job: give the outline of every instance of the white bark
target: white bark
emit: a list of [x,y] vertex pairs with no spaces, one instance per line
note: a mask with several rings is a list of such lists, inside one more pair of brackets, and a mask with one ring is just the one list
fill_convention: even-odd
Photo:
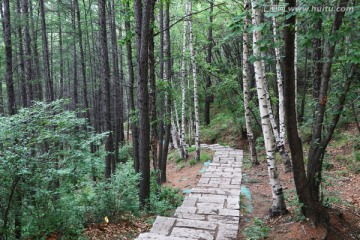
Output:
[[[256,151],[255,145],[255,141],[251,123],[250,110],[249,102],[250,100],[249,88],[248,83],[250,79],[250,72],[249,53],[248,30],[249,24],[249,20],[246,14],[244,21],[243,44],[243,64],[242,68],[243,76],[243,91],[244,99],[245,119],[247,135],[247,138],[249,145],[250,154],[251,158],[251,162],[255,165],[259,164]],[[244,0],[245,11],[247,11],[251,8],[249,8],[248,0]]]
[[[286,207],[282,188],[279,177],[276,163],[275,158],[275,146],[273,137],[273,133],[269,117],[269,109],[266,90],[264,87],[266,81],[265,76],[265,70],[262,63],[261,58],[261,52],[259,47],[257,44],[261,39],[261,35],[260,31],[253,31],[253,50],[256,60],[254,63],[255,75],[260,112],[261,117],[262,131],[263,133],[266,151],[266,155],[268,166],[268,170],[273,199],[272,203],[271,214],[276,215],[282,214],[286,212]],[[252,24],[254,27],[258,27],[260,23],[260,6],[258,6],[258,2],[256,0],[252,0]]]
[[174,147],[178,150],[179,154],[180,158],[182,153],[180,146],[179,145],[180,141],[176,125],[174,119],[174,115],[172,110],[171,115],[171,132],[172,140]]
[[[278,88],[279,112],[279,127],[276,123],[272,109],[269,91],[266,80],[264,82],[264,86],[266,93],[266,97],[268,104],[269,112],[269,116],[273,132],[275,138],[276,146],[281,155],[284,165],[284,172],[291,172],[291,162],[288,154],[285,147],[285,119],[284,98],[283,81],[281,69],[281,60],[280,51],[278,46],[277,25],[276,19],[273,15],[272,19],[274,40],[275,47],[276,69],[277,84]],[[263,69],[265,69],[265,64],[263,60],[261,60],[262,62]]]
[[[188,155],[186,144],[185,133],[185,118],[186,96],[185,75],[185,64],[186,46],[186,42],[187,36],[186,38],[187,28],[187,22],[185,18],[184,22],[183,31],[183,54],[181,64],[181,80],[182,98],[182,102],[181,123],[181,144],[180,142],[182,149],[182,159],[186,159]],[[185,15],[189,14],[188,13],[188,8],[186,3],[186,10]]]
[[[197,72],[197,68],[195,58],[195,52],[193,44],[193,35],[192,20],[192,16],[189,16],[189,38],[190,52],[192,64],[193,81],[194,85],[194,102],[195,122],[195,136],[196,156],[196,160],[200,161],[200,129],[199,114],[198,97],[198,93]],[[189,12],[191,12],[192,5],[191,2],[188,2]]]

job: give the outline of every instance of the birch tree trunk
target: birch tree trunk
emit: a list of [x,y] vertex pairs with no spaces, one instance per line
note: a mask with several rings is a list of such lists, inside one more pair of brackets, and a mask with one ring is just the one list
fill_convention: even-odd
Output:
[[[249,88],[248,84],[250,76],[249,51],[248,33],[249,23],[248,16],[246,14],[244,21],[243,44],[243,64],[242,68],[243,76],[243,89],[244,99],[245,119],[247,135],[247,140],[248,140],[251,159],[252,165],[257,165],[259,164],[256,151],[255,145],[255,141],[251,123],[249,102],[250,100]],[[248,0],[244,0],[245,11],[250,10]]]
[[[268,165],[268,171],[269,175],[273,201],[272,202],[272,206],[270,210],[270,215],[273,216],[281,215],[287,213],[286,205],[285,204],[282,186],[281,186],[276,163],[275,158],[275,147],[271,125],[269,117],[269,108],[267,100],[267,94],[264,85],[266,81],[265,76],[263,65],[261,59],[261,53],[260,48],[257,44],[261,39],[261,35],[260,31],[253,31],[253,50],[256,60],[254,63],[255,76],[257,89],[257,93],[260,107],[260,113],[261,117],[262,129],[265,144],[267,161]],[[256,0],[252,0],[252,25],[257,28],[260,24],[260,6],[258,6],[258,2]]]
[[[195,136],[196,156],[196,160],[199,161],[200,159],[200,129],[199,114],[198,97],[198,93],[197,72],[197,68],[195,58],[195,53],[193,43],[193,35],[192,20],[192,16],[189,16],[189,39],[190,51],[192,64],[192,68],[194,87],[194,101],[195,121]],[[187,2],[188,6],[189,12],[191,12],[192,4],[191,2]]]
[[275,16],[273,16],[272,19],[275,50],[276,66],[276,74],[278,91],[279,111],[279,127],[277,127],[272,111],[269,92],[267,86],[266,89],[267,93],[267,97],[269,104],[270,115],[270,119],[274,133],[275,138],[277,147],[282,157],[284,165],[284,172],[291,172],[291,163],[288,155],[285,148],[285,119],[284,98],[283,81],[281,69],[281,60],[280,51],[278,45],[277,24]]
[[[187,22],[188,21],[184,20],[183,33],[183,54],[181,64],[181,80],[182,100],[181,123],[181,140],[180,144],[181,144],[182,151],[181,158],[186,159],[188,155],[186,144],[185,133],[185,123],[186,97],[185,74],[185,62],[186,46],[186,42]],[[185,15],[189,14],[188,13],[188,6],[186,3],[186,10]]]

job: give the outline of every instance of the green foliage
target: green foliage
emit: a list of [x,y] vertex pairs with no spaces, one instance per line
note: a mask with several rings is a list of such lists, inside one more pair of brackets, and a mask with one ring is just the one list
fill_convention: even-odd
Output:
[[251,226],[247,227],[244,232],[244,236],[245,236],[247,240],[261,240],[267,238],[270,232],[270,227],[267,226],[262,220],[258,218],[254,218],[254,219]]
[[126,162],[131,160],[132,158],[132,145],[128,144],[126,145],[124,145],[119,148],[119,161],[122,162]]
[[158,215],[165,216],[171,216],[176,208],[181,205],[182,201],[183,201],[183,197],[180,193],[180,189],[175,189],[167,186],[163,187],[160,187],[156,182],[155,175],[153,171],[152,174],[151,183],[150,206],[150,211]]
[[[7,206],[8,215],[1,211],[1,231],[9,233],[13,231],[12,220],[16,213],[16,209],[21,209],[20,217],[23,224],[23,236],[31,237],[43,233],[55,232],[61,230],[64,235],[72,235],[78,233],[82,226],[82,222],[85,217],[85,210],[77,204],[77,196],[82,194],[83,183],[89,181],[94,173],[94,167],[101,162],[105,152],[101,149],[96,153],[90,153],[90,143],[98,144],[105,135],[96,135],[86,128],[86,120],[77,117],[75,112],[67,111],[63,109],[64,101],[57,101],[49,104],[39,102],[27,109],[22,109],[14,116],[0,118],[0,174],[2,178],[0,185],[0,206]],[[14,198],[22,198],[22,204],[14,200]]]
[[[197,161],[195,159],[191,159],[189,162],[189,165],[192,166],[196,165]],[[202,156],[202,155],[201,154],[201,156]]]
[[188,148],[188,153],[194,152],[196,150],[196,146],[192,146]]
[[[14,116],[0,118],[0,174],[3,178],[0,182],[0,206],[7,210],[1,212],[0,229],[7,237],[12,238],[14,230],[13,220],[17,214],[22,221],[22,237],[38,239],[51,233],[59,233],[63,239],[77,239],[82,233],[84,224],[88,222],[100,222],[106,215],[112,220],[116,216],[127,212],[138,213],[138,189],[139,175],[134,172],[131,162],[118,165],[116,174],[109,180],[102,179],[104,166],[103,161],[105,154],[101,142],[106,134],[96,135],[86,125],[86,119],[78,118],[76,112],[64,110],[65,101],[58,101],[48,104],[39,102],[27,109],[22,109]],[[90,144],[99,145],[99,150],[93,154],[90,150]],[[129,152],[129,146],[124,146],[120,152]],[[17,199],[22,199],[20,203]]]
[[205,162],[210,160],[213,158],[206,152],[202,152],[200,156],[200,162]]
[[298,197],[295,192],[295,190],[293,190],[288,193],[289,192],[285,192],[285,198],[289,207],[293,209],[294,209],[296,219],[294,220],[298,221],[302,221],[306,219],[306,218],[303,214],[301,210],[302,206],[303,208],[303,203],[300,202]]

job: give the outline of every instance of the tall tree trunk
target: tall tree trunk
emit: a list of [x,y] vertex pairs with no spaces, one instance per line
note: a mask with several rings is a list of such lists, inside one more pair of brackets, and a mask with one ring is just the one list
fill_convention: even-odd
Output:
[[89,123],[91,122],[88,95],[87,84],[86,67],[85,56],[83,44],[83,37],[81,25],[81,21],[80,10],[78,0],[74,0],[75,2],[76,11],[77,25],[77,29],[80,52],[81,71],[83,83],[83,87],[82,88],[83,92],[83,96],[84,106],[86,113],[86,118],[88,119]]
[[[249,52],[248,32],[249,28],[249,22],[248,15],[245,15],[244,21],[243,44],[243,63],[242,67],[243,77],[243,91],[244,99],[245,119],[247,135],[247,140],[248,140],[251,159],[252,165],[260,165],[257,157],[255,141],[252,126],[250,113],[251,113],[249,102],[250,102],[250,97],[249,82],[251,77],[250,73]],[[248,0],[244,0],[244,7],[246,12],[249,12],[250,6]]]
[[[59,35],[59,46],[60,64],[59,68],[60,67],[59,71],[60,77],[59,82],[60,80],[60,87],[59,96],[60,98],[64,98],[64,67],[63,48],[63,41],[62,28],[61,15],[61,11],[58,11],[58,19],[59,23],[58,27]],[[58,3],[59,8],[60,8],[61,0],[59,0]],[[22,0],[25,1],[27,0]]]
[[[314,116],[315,118],[313,123],[312,134],[312,139],[309,151],[308,160],[307,173],[307,177],[309,181],[309,185],[311,189],[311,193],[315,200],[319,200],[319,189],[321,181],[321,174],[322,162],[327,144],[326,137],[324,139],[322,131],[327,101],[327,96],[329,85],[331,73],[332,60],[334,56],[336,44],[338,42],[331,42],[327,41],[325,45],[326,50],[325,61],[322,65],[322,69],[321,80],[319,91],[319,96],[315,105]],[[330,36],[336,33],[339,29],[342,23],[345,12],[339,12],[341,11],[335,13],[334,21],[330,32]],[[349,1],[350,0],[342,0],[339,5],[339,7],[346,7]]]
[[[213,36],[212,32],[213,14],[213,0],[210,0],[210,10],[209,21],[210,25],[208,31],[207,42],[208,40],[207,47],[207,56],[206,61],[208,65],[209,70],[207,71],[210,71],[212,60]],[[205,90],[206,94],[205,99],[205,124],[208,125],[210,124],[210,105],[212,101],[213,97],[210,88],[212,84],[211,81],[211,77],[209,72],[206,77],[206,86]]]
[[150,161],[149,154],[150,134],[149,113],[149,109],[148,105],[149,103],[148,80],[148,56],[149,42],[150,20],[151,7],[153,3],[152,0],[135,0],[134,3],[135,25],[135,32],[137,55],[136,53],[137,67],[138,93],[139,123],[140,123],[139,130],[139,148],[140,170],[141,175],[139,195],[141,208],[146,208],[148,199],[150,195]]
[[[162,157],[161,164],[162,173],[161,178],[161,182],[166,182],[166,174],[167,162],[168,152],[171,134],[171,92],[167,91],[165,98],[165,116],[166,120],[165,129],[165,137],[163,147]],[[170,27],[169,29],[170,23],[170,1],[165,2],[165,60],[166,58],[165,65],[166,67],[164,80],[166,79],[170,90],[171,79],[172,75],[171,52],[171,48]]]
[[24,62],[25,66],[25,74],[27,89],[27,105],[30,105],[31,103],[34,99],[33,86],[32,82],[33,78],[33,71],[32,69],[33,67],[31,59],[32,55],[31,50],[31,43],[30,34],[28,4],[28,0],[23,0],[22,3],[22,11],[24,22],[24,42],[25,58]]
[[155,18],[154,13],[155,1],[152,1],[150,13],[151,18],[150,19],[150,23],[149,46],[149,69],[150,91],[150,110],[151,132],[151,151],[153,166],[157,176],[157,183],[160,184],[161,182],[158,160],[157,151],[158,140],[157,127],[156,104],[156,92],[155,59],[154,50],[155,46],[154,41],[154,36]]
[[[186,19],[184,19],[183,28],[183,44],[181,66],[181,80],[182,100],[182,104],[181,109],[182,107],[181,116],[181,136],[180,143],[182,150],[181,158],[185,159],[188,157],[188,153],[186,144],[185,131],[186,101],[186,93],[185,64],[186,47],[187,33],[187,23]],[[189,9],[188,11],[188,6],[186,3],[186,10],[185,15],[188,15]]]
[[5,77],[6,81],[7,96],[8,100],[8,114],[10,115],[14,115],[16,107],[15,106],[15,95],[13,77],[13,72],[12,59],[12,53],[11,32],[10,9],[10,5],[9,0],[4,0],[4,12],[0,15],[3,15],[3,29],[4,35],[5,51],[6,69],[6,73]]
[[110,109],[111,104],[110,77],[110,72],[108,52],[107,36],[106,23],[106,12],[105,10],[106,0],[98,0],[98,4],[99,22],[100,29],[99,33],[100,51],[103,71],[102,74],[103,82],[102,80],[103,90],[103,99],[104,105],[103,109],[104,119],[104,126],[106,131],[109,131],[109,134],[106,140],[105,145],[105,149],[107,153],[105,160],[105,177],[110,178],[112,171],[113,155],[114,151],[113,136],[111,122],[111,107]]
[[[272,207],[270,211],[271,216],[281,215],[287,213],[287,211],[284,199],[283,191],[278,174],[277,166],[274,154],[275,150],[274,138],[272,129],[269,117],[269,112],[267,92],[265,88],[265,84],[266,80],[265,77],[264,66],[261,59],[262,55],[258,44],[261,40],[261,34],[258,30],[253,32],[253,49],[254,55],[257,59],[254,63],[258,100],[259,102],[262,127],[266,151],[266,155],[268,166],[268,170],[270,181],[271,188],[272,192]],[[252,0],[252,25],[257,28],[260,24],[260,9],[259,2],[255,0]]]
[[[22,107],[26,107],[28,106],[26,86],[25,71],[24,55],[23,42],[23,33],[22,29],[21,24],[18,24],[17,28],[18,38],[19,53],[20,67],[19,69],[20,73],[20,79],[21,85],[20,90],[21,88],[21,97]],[[20,0],[16,0],[16,4],[17,16],[21,23],[23,20],[21,10]]]
[[72,20],[73,40],[73,44],[72,42],[73,48],[73,93],[72,97],[74,110],[75,108],[76,110],[79,106],[78,89],[78,77],[77,58],[77,42],[76,23],[76,0],[73,0],[72,4],[72,8],[73,10],[71,14],[72,16]]
[[[160,171],[160,179],[161,183],[165,182],[166,180],[166,169],[164,169],[163,163],[162,158],[163,160],[163,156],[164,130],[164,118],[163,120],[165,106],[164,105],[164,101],[161,97],[160,100],[160,109],[159,114],[160,112],[159,121],[159,136],[158,147],[159,151],[158,156],[158,160]],[[160,67],[159,72],[159,78],[163,80],[164,78],[164,24],[164,20],[163,1],[159,1],[159,27],[160,31],[159,56],[159,63]]]
[[122,83],[123,79],[120,78],[119,63],[119,59],[118,42],[116,32],[116,23],[115,8],[115,4],[113,0],[109,5],[110,7],[111,19],[110,19],[112,51],[113,68],[114,76],[115,93],[114,106],[115,111],[114,111],[115,145],[115,156],[113,164],[113,172],[115,172],[115,166],[118,161],[119,163],[119,147],[123,144],[124,140],[123,116],[123,92]]
[[[190,51],[192,63],[192,68],[194,87],[194,101],[195,121],[195,136],[196,156],[196,160],[199,161],[200,159],[200,122],[199,115],[198,96],[198,92],[197,71],[197,67],[195,59],[195,52],[193,44],[193,35],[192,20],[192,16],[190,16],[189,19],[189,39]],[[191,12],[192,7],[192,3],[188,1],[189,7],[189,12]]]
[[[273,116],[271,108],[269,103],[269,109],[271,112],[270,120],[272,121],[272,125],[276,142],[276,145],[282,157],[284,165],[284,172],[291,172],[291,162],[285,148],[285,118],[284,99],[283,80],[281,66],[281,61],[280,50],[278,46],[279,40],[278,42],[277,26],[277,22],[275,16],[272,16],[273,34],[273,38],[275,47],[276,69],[277,87],[278,91],[279,111],[279,126],[278,128]],[[268,101],[270,102],[270,97],[268,93]],[[268,88],[267,91],[268,92]]]
[[47,32],[45,15],[44,0],[39,0],[40,13],[41,17],[42,34],[43,52],[44,70],[45,84],[46,88],[45,90],[46,96],[46,100],[49,102],[54,101],[54,95],[53,84],[50,73],[50,65],[49,52],[48,45]]
[[33,46],[32,44],[33,52],[34,73],[34,79],[36,80],[34,90],[34,92],[36,92],[35,96],[36,100],[41,101],[43,100],[43,90],[41,77],[40,70],[40,64],[38,48],[37,40],[38,24],[39,17],[40,11],[38,10],[37,18],[36,19],[36,23],[34,17],[32,4],[31,0],[29,0],[30,20],[31,18],[30,24],[31,22],[30,26],[32,34],[32,40]]
[[[132,139],[132,150],[134,161],[134,167],[136,172],[139,172],[140,165],[139,160],[139,150],[138,133],[138,129],[137,122],[133,121],[135,118],[135,112],[134,85],[134,72],[132,54],[131,37],[131,31],[130,18],[127,14],[125,21],[126,38],[127,40],[126,44],[127,52],[127,58],[129,77],[129,103],[130,113],[132,121],[131,123]],[[128,0],[126,3],[126,12],[130,12],[130,3]]]

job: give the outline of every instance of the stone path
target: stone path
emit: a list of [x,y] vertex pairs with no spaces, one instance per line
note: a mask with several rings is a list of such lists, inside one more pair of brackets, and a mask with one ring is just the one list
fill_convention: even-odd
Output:
[[157,217],[150,232],[141,234],[137,239],[176,240],[186,239],[193,240],[197,239],[206,240],[220,240],[237,239],[239,219],[239,205],[240,187],[242,176],[241,168],[242,164],[243,152],[244,151],[222,146],[217,144],[213,145],[202,144],[202,148],[208,148],[215,151],[213,159],[209,166],[202,175],[196,187],[192,189],[190,194],[186,196],[182,205],[178,207],[173,217]]

